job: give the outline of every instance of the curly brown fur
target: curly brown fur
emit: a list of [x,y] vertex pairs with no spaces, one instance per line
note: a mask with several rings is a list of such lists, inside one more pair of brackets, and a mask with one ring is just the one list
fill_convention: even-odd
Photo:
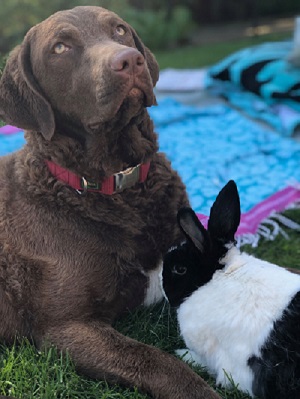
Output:
[[[217,395],[186,365],[166,353],[123,336],[113,329],[112,324],[122,313],[143,303],[146,299],[150,272],[158,271],[163,255],[172,244],[182,239],[181,234],[176,225],[176,215],[179,207],[189,205],[183,183],[164,155],[158,152],[157,138],[146,108],[156,103],[153,88],[158,78],[158,66],[153,55],[142,43],[133,29],[116,15],[104,9],[96,7],[78,7],[70,10],[57,13],[30,30],[21,45],[12,52],[0,82],[0,116],[8,123],[14,124],[26,130],[27,144],[19,152],[0,158],[0,335],[4,341],[11,342],[16,335],[32,338],[38,346],[49,341],[60,349],[69,351],[78,369],[90,376],[137,387],[156,398],[177,399],[190,398],[217,399]],[[95,193],[79,194],[71,187],[52,176],[44,161],[50,160],[72,172],[90,179],[101,181],[112,174],[137,164],[152,161],[147,180],[113,195]]]

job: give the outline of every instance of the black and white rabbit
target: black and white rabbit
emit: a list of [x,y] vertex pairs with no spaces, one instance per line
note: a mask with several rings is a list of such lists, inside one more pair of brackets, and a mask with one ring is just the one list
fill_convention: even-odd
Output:
[[178,307],[177,315],[181,334],[189,350],[176,351],[180,355],[187,353],[186,360],[192,360],[206,367],[216,378],[218,384],[229,387],[231,378],[240,389],[260,398],[267,399],[300,399],[300,276],[290,272],[283,268],[241,252],[235,245],[234,237],[240,221],[240,203],[236,184],[231,179],[221,191],[211,209],[207,231],[203,226],[191,208],[183,208],[178,213],[178,222],[186,237],[186,242],[176,247],[171,248],[165,256],[162,277],[163,290],[171,305]]

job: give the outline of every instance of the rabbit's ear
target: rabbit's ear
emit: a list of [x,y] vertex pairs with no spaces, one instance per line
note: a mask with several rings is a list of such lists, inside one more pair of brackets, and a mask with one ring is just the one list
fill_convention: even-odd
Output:
[[208,230],[212,238],[220,240],[224,242],[230,242],[234,241],[234,236],[238,228],[240,221],[241,212],[240,207],[240,201],[236,183],[231,179],[223,188],[218,195],[212,207],[210,212],[210,216],[208,224]]
[[197,216],[194,211],[190,208],[181,208],[178,212],[177,218],[180,227],[186,236],[195,246],[202,254],[205,249],[208,238],[207,232],[199,220]]

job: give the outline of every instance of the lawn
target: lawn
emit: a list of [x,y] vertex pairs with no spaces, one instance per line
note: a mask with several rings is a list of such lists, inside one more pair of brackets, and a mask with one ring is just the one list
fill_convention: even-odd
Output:
[[271,34],[253,37],[244,37],[239,40],[235,40],[230,42],[218,42],[213,44],[209,43],[197,47],[193,46],[188,46],[167,51],[158,51],[154,52],[161,69],[169,67],[176,68],[197,68],[214,64],[232,52],[237,51],[243,48],[256,45],[268,41],[277,41],[284,40],[290,37],[290,35],[283,33],[273,33]]
[[[0,395],[11,395],[22,398],[50,399],[69,398],[87,399],[92,398],[111,399],[118,398],[141,399],[147,397],[134,390],[130,390],[115,386],[110,386],[105,382],[88,379],[77,374],[71,361],[67,356],[63,356],[53,348],[38,351],[29,343],[23,340],[12,347],[2,346],[0,352]],[[183,344],[178,333],[175,312],[164,303],[148,309],[141,308],[130,314],[116,324],[116,329],[129,336],[167,351],[173,354],[174,349],[182,347]],[[212,64],[231,52],[249,45],[257,43],[257,39],[245,39],[235,42],[180,49],[162,53],[157,51],[156,55],[161,67],[197,67]],[[258,248],[253,249],[248,247],[246,249],[269,261],[272,261],[285,266],[300,267],[300,232],[285,231],[289,233],[289,240],[279,235],[274,242],[261,240]],[[249,397],[235,388],[230,391],[222,390],[216,388],[222,397],[228,399],[245,399]],[[300,223],[300,209],[285,212],[286,216]],[[195,370],[214,386],[214,380],[208,376],[205,371],[199,368]],[[277,36],[270,39],[277,40]]]

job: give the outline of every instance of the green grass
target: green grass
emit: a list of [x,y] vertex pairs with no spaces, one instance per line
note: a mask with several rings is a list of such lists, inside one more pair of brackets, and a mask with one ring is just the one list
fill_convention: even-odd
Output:
[[290,38],[290,34],[276,33],[254,37],[246,37],[238,40],[227,42],[222,42],[211,44],[211,43],[195,47],[196,46],[188,46],[167,51],[155,51],[154,53],[158,61],[160,68],[163,69],[170,67],[175,68],[199,68],[214,64],[229,54],[240,49],[262,43],[266,41],[278,41]]
[[[69,358],[60,354],[53,347],[47,350],[37,351],[28,341],[24,340],[11,347],[4,346],[0,347],[0,395],[12,395],[25,399],[72,399],[112,399],[116,398],[133,399],[147,399],[135,389],[130,390],[117,386],[110,386],[106,382],[93,380],[82,376],[76,373],[74,366]],[[183,347],[183,343],[179,335],[175,312],[166,305],[161,304],[151,308],[140,308],[121,320],[116,325],[116,329],[126,335],[171,353],[177,348]],[[223,57],[236,50],[265,40],[277,40],[281,38],[274,36],[261,39],[247,39],[230,43],[226,43],[180,49],[162,53],[156,53],[161,68],[170,67],[199,67],[211,64],[219,60]],[[244,247],[250,252],[270,261],[289,267],[300,267],[300,232],[285,230],[289,235],[289,240],[280,235],[273,241],[260,240],[258,248]],[[249,399],[247,395],[239,391],[237,387],[229,391],[216,388],[213,379],[201,368],[194,369],[217,390],[223,399]],[[284,213],[290,218],[300,223],[300,210],[291,210]]]
[[117,387],[112,388],[104,381],[97,381],[82,377],[76,372],[73,364],[68,356],[64,356],[52,347],[42,351],[37,351],[28,341],[24,340],[20,343],[16,344],[10,348],[3,346],[0,353],[0,395],[11,395],[23,398],[60,399],[69,399],[119,398],[143,399],[144,397],[135,390],[127,390]]

